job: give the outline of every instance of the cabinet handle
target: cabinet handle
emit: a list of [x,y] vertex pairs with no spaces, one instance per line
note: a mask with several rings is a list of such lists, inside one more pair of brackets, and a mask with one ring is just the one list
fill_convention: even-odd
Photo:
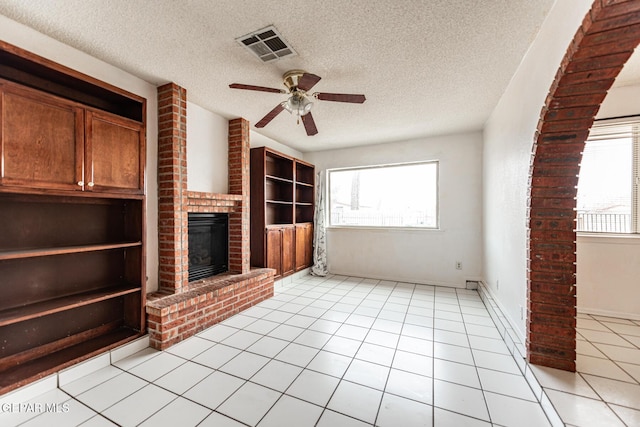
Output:
[[77,185],[79,186],[83,186],[84,184],[84,182],[82,181],[78,181]]
[[94,186],[94,182],[90,182],[87,184],[89,187],[93,187]]

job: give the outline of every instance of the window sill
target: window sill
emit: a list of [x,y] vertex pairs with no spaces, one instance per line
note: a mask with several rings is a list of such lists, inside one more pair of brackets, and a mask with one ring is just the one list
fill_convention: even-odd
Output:
[[578,232],[576,233],[578,242],[609,244],[640,244],[640,234],[607,233],[600,233]]
[[386,231],[395,232],[405,232],[409,231],[414,232],[444,232],[441,228],[410,227],[393,227],[371,226],[334,226],[327,226],[326,229],[331,231],[336,230],[363,231],[381,231],[388,232]]

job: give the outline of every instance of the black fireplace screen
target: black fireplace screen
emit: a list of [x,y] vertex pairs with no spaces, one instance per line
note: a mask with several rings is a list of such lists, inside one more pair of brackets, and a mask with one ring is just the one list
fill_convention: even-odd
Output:
[[189,213],[188,220],[189,280],[190,282],[215,275],[224,272],[228,271],[228,215],[217,213]]

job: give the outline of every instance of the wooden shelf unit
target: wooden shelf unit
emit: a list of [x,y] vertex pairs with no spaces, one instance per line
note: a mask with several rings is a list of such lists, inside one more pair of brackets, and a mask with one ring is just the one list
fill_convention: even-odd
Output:
[[315,186],[315,170],[314,166],[300,160],[295,160],[295,177],[296,181],[295,196],[295,220],[296,224],[307,223],[312,223],[314,216]]
[[146,288],[145,257],[145,119],[146,100],[0,41],[0,163],[3,167],[0,182],[0,335],[4,339],[0,351],[0,395],[11,390],[140,336],[146,332],[145,303]]
[[137,242],[132,242],[96,245],[89,245],[65,247],[30,249],[2,252],[0,252],[0,261],[12,259],[31,258],[37,257],[90,252],[141,246],[143,242],[139,241]]
[[312,242],[313,236],[312,229],[315,195],[315,169],[313,165],[291,157],[266,147],[251,149],[251,265],[258,267],[267,267],[276,269],[276,277],[282,277],[311,265]]

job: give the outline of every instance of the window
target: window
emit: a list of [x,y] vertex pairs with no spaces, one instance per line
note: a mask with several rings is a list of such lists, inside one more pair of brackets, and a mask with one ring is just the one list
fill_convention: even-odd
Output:
[[638,164],[640,145],[640,120],[632,121],[615,120],[595,124],[591,131],[584,150],[580,170],[577,200],[577,230],[587,232],[622,233],[636,233],[640,231],[638,224]]
[[438,228],[438,162],[434,162],[415,163],[375,166],[359,168],[328,170],[330,226],[337,226]]

